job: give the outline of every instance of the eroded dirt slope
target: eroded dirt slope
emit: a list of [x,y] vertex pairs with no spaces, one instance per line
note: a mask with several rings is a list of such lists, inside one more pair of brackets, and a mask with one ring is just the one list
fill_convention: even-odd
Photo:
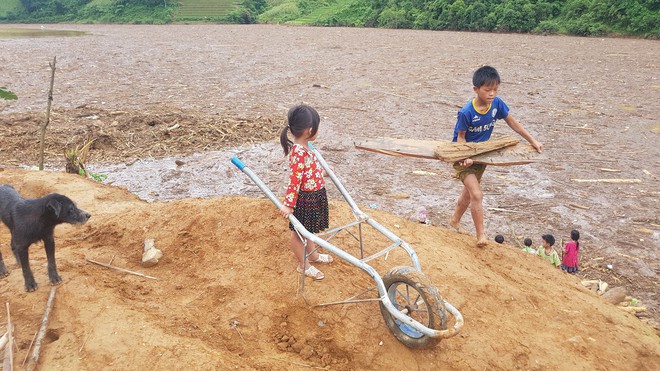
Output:
[[[493,244],[484,249],[473,248],[470,238],[441,228],[412,222],[375,210],[371,215],[411,244],[419,255],[424,271],[444,295],[465,317],[464,332],[432,349],[417,351],[406,348],[388,332],[376,302],[313,308],[301,301],[295,264],[287,246],[288,234],[284,220],[278,217],[272,203],[262,198],[228,197],[146,203],[127,191],[60,172],[0,171],[0,182],[13,184],[25,196],[32,197],[51,192],[65,193],[93,215],[85,226],[60,226],[56,230],[58,264],[64,281],[58,288],[39,364],[50,369],[225,369],[229,368],[274,370],[318,367],[336,370],[367,369],[562,369],[657,369],[660,365],[658,335],[652,328],[582,287],[578,278],[549,268],[545,262],[512,247]],[[10,303],[18,347],[15,358],[20,364],[40,323],[49,290],[46,278],[44,253],[40,246],[32,246],[31,261],[39,287],[35,293],[24,293],[22,277],[9,252],[7,228],[0,229],[0,246],[12,273],[0,281],[0,301]],[[325,268],[326,280],[319,282],[306,281],[306,299],[312,304],[344,299],[372,286],[373,281],[352,265],[339,261]],[[164,252],[164,257],[156,267],[146,269],[139,265],[143,240],[154,237],[156,246]],[[409,264],[400,251],[372,263],[382,273],[394,265]],[[350,209],[342,203],[331,203],[332,225],[351,220]],[[85,258],[101,261],[152,276],[158,280],[131,275],[92,264]],[[358,249],[350,237],[340,235],[332,243],[356,254]],[[379,248],[377,235],[367,231],[367,249]],[[3,310],[0,322],[7,320]]]

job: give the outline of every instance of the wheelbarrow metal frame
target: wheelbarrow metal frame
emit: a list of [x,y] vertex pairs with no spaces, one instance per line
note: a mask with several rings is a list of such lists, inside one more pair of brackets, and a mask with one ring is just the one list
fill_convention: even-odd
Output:
[[[395,247],[401,247],[408,254],[415,269],[421,272],[421,265],[418,257],[414,250],[404,241],[385,227],[380,224],[367,214],[362,212],[318,151],[310,141],[308,145],[325,171],[351,208],[357,221],[341,227],[334,228],[324,234],[336,233],[345,228],[363,223],[367,223],[394,243],[389,247],[374,254],[369,257],[360,259],[330,243],[326,240],[308,231],[297,219],[293,214],[289,214],[288,218],[295,230],[304,242],[306,249],[306,239],[325,249],[334,255],[363,270],[375,281],[379,299],[350,300],[371,290],[371,289],[357,295],[347,301],[322,304],[318,306],[369,301],[380,301],[393,317],[417,331],[427,336],[435,338],[447,338],[452,337],[459,333],[463,326],[463,318],[459,311],[443,298],[442,300],[446,310],[454,317],[455,323],[453,327],[443,330],[438,330],[427,327],[399,310],[395,307],[388,296],[388,292],[379,273],[371,266],[365,262],[374,259],[385,254]],[[248,176],[275,205],[279,209],[284,205],[260,178],[236,156],[230,160],[236,167]],[[360,248],[362,256],[362,243],[360,235]],[[304,289],[304,274],[303,276],[303,291]],[[306,260],[309,253],[305,253]]]

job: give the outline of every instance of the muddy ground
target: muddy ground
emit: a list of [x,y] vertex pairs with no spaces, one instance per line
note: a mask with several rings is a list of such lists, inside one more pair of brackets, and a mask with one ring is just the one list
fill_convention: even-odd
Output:
[[[58,257],[65,282],[58,291],[57,308],[43,362],[58,368],[75,365],[80,369],[124,369],[191,364],[201,368],[243,367],[262,369],[325,367],[333,369],[378,368],[558,368],[567,355],[577,368],[654,368],[658,366],[657,308],[659,226],[657,178],[660,124],[652,113],[660,88],[657,41],[390,30],[301,28],[273,26],[159,26],[59,25],[52,28],[89,31],[84,37],[0,40],[0,83],[19,95],[18,101],[0,101],[0,155],[5,170],[0,177],[31,197],[54,191],[67,194],[96,216],[83,228],[61,227]],[[466,331],[430,351],[410,351],[389,335],[375,304],[349,305],[329,309],[309,308],[300,302],[292,256],[286,251],[286,227],[267,200],[232,196],[261,197],[261,192],[228,163],[237,154],[279,195],[285,186],[286,165],[276,138],[288,108],[299,101],[315,105],[323,119],[317,146],[358,203],[409,239],[421,258],[423,270],[466,318]],[[460,188],[448,165],[438,161],[392,157],[353,149],[353,143],[361,138],[381,137],[449,139],[458,107],[471,98],[470,74],[481,64],[495,65],[504,79],[500,93],[512,112],[545,147],[544,159],[526,166],[488,167],[484,182],[487,234],[502,234],[511,246],[530,236],[538,246],[541,234],[553,233],[561,243],[575,227],[582,232],[581,271],[577,277],[561,274],[508,246],[490,245],[486,250],[475,250],[474,239],[444,230]],[[43,253],[34,247],[32,257],[40,289],[34,294],[23,293],[20,270],[9,257],[8,237],[4,228],[0,247],[13,274],[0,282],[3,298],[15,305],[21,356],[25,355],[48,295]],[[163,263],[147,272],[159,276],[157,282],[122,275],[86,263],[85,257],[100,258],[138,271],[141,242],[151,235],[167,254]],[[613,286],[623,286],[649,309],[637,319],[580,288],[579,279],[601,279]],[[340,263],[326,269],[327,280],[311,285],[313,298],[324,301],[347,295],[345,287],[369,286],[368,278],[353,275],[357,268]],[[63,151],[94,138],[88,171],[109,176],[102,184],[58,172],[64,168]],[[50,70],[48,64],[57,55],[52,121],[47,130],[45,167],[55,174],[18,171],[38,164],[39,126],[43,121]],[[330,186],[335,222],[351,218],[337,191]],[[413,222],[420,207],[427,209],[432,226]],[[542,334],[534,331],[539,321],[552,323]],[[462,223],[473,231],[469,214]],[[504,124],[495,132],[511,134]],[[381,271],[394,262],[378,262]],[[112,352],[127,356],[116,360]]]

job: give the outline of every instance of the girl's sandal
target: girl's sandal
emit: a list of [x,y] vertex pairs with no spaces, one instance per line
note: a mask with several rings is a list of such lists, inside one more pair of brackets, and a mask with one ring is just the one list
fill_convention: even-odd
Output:
[[308,269],[303,272],[303,269],[299,266],[296,268],[297,272],[303,274],[308,277],[312,278],[314,280],[321,280],[324,278],[324,274],[316,268],[315,267],[310,265]]
[[315,263],[319,263],[328,264],[333,262],[335,260],[328,254],[323,254],[319,253],[318,255],[318,259],[314,261],[309,260],[311,261],[309,262]]

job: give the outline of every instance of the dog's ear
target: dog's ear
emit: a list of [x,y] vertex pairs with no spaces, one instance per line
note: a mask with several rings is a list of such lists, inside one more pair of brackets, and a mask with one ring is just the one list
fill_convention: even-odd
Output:
[[48,208],[46,209],[51,211],[57,219],[59,217],[61,210],[61,204],[58,200],[53,199],[49,201],[48,202],[46,206]]

